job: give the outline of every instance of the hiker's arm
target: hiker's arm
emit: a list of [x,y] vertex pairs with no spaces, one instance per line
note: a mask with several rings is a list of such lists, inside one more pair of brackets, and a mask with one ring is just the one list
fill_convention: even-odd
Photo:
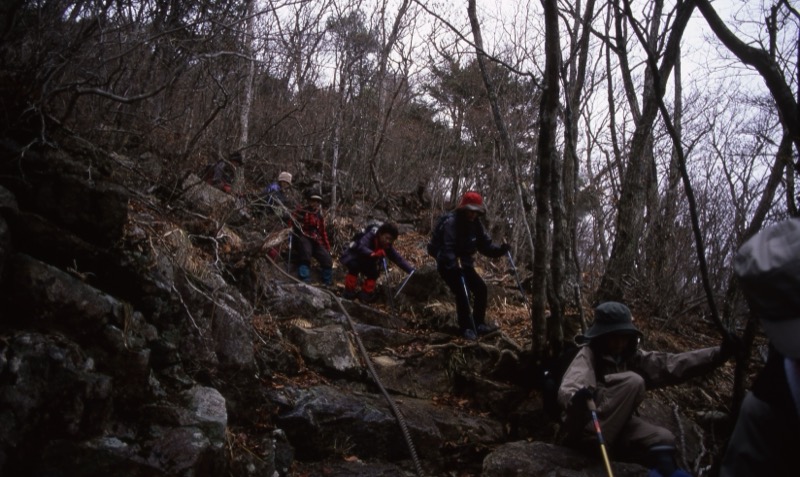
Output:
[[477,222],[477,243],[479,252],[484,255],[492,258],[496,258],[505,255],[507,249],[501,245],[493,243],[492,239],[486,231],[482,223],[483,222]]
[[399,266],[403,270],[407,273],[412,273],[410,272],[415,268],[407,262],[396,250],[394,247],[386,247],[386,255],[391,261]]
[[356,242],[354,246],[355,251],[360,258],[369,257],[373,252],[374,234],[368,233],[364,233]]
[[565,410],[570,404],[574,395],[582,389],[595,390],[597,385],[593,363],[592,352],[589,347],[584,347],[575,357],[565,372],[558,390],[558,403]]
[[672,353],[648,351],[639,351],[633,359],[638,372],[644,377],[648,388],[656,388],[680,383],[694,377],[703,375],[714,369],[723,361],[719,346],[680,353]]

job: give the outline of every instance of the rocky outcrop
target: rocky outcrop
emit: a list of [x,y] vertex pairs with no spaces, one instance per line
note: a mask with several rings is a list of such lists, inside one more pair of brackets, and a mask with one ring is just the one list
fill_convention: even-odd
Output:
[[[454,325],[448,292],[432,267],[422,265],[392,306],[375,307],[339,299],[329,290],[296,282],[266,257],[263,233],[233,198],[189,177],[183,191],[165,197],[127,192],[99,154],[85,164],[60,153],[26,156],[24,179],[14,161],[2,163],[0,193],[0,275],[4,292],[0,298],[0,474],[20,476],[266,476],[311,475],[415,476],[414,453],[429,475],[602,475],[597,460],[542,442],[554,434],[523,374],[529,371],[519,345],[500,332],[469,343],[448,334]],[[616,475],[638,475],[642,468],[618,465]],[[398,420],[407,426],[410,440],[401,430]],[[673,414],[662,409],[662,419]]]

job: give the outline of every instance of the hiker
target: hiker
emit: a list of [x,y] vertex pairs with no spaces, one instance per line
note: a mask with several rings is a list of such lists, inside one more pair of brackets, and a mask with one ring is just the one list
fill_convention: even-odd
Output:
[[[291,212],[296,206],[296,202],[293,197],[291,186],[292,180],[292,175],[288,172],[283,171],[279,174],[276,181],[264,188],[260,195],[260,199],[258,202],[258,210],[268,221],[271,217],[280,219],[280,224],[285,224],[291,222]],[[279,255],[279,247],[273,247],[266,251],[272,260],[276,260]]]
[[293,210],[296,204],[291,195],[292,174],[284,171],[279,174],[276,181],[271,184],[264,189],[261,194],[263,202],[273,214],[286,220],[289,216],[289,211]]
[[308,190],[305,194],[306,200],[306,206],[298,206],[292,214],[293,232],[293,240],[296,245],[297,255],[299,264],[298,269],[298,275],[301,280],[308,283],[311,275],[310,266],[312,257],[316,259],[321,269],[321,278],[323,283],[328,286],[332,285],[332,268],[333,262],[330,253],[330,244],[328,238],[324,219],[321,209],[322,198],[320,194],[312,190]]
[[798,476],[797,453],[800,449],[800,219],[790,219],[762,231],[743,244],[735,257],[733,267],[752,314],[759,319],[769,342],[768,358],[741,406],[736,424],[723,459],[720,477],[744,476]]
[[[487,301],[487,286],[475,269],[473,255],[477,252],[489,257],[496,258],[505,254],[511,249],[508,244],[497,245],[492,242],[479,217],[487,213],[480,193],[470,191],[463,195],[457,208],[441,218],[434,230],[432,241],[437,243],[435,250],[429,249],[429,253],[433,255],[437,263],[437,271],[455,296],[458,322],[461,335],[468,340],[476,340],[478,335],[486,334],[498,329],[493,325],[485,323],[485,316]],[[470,313],[470,293],[473,301],[472,315]]]
[[230,154],[227,160],[221,159],[214,164],[207,166],[202,179],[209,184],[229,194],[232,192],[232,186],[234,182],[236,168],[242,166],[244,161],[241,152],[236,151]]
[[[375,297],[376,282],[385,260],[389,259],[410,275],[415,269],[396,250],[393,245],[399,234],[397,226],[392,223],[386,222],[377,227],[370,228],[354,241],[353,245],[344,252],[341,258],[341,263],[348,269],[345,278],[345,289],[343,297],[349,299],[357,298],[363,302],[369,303],[373,301]],[[360,292],[357,290],[359,274],[364,274],[364,280]]]
[[641,461],[650,468],[650,477],[676,477],[689,475],[677,468],[675,461],[675,437],[669,430],[646,421],[637,415],[637,409],[645,397],[646,390],[677,383],[707,373],[725,362],[733,353],[733,341],[724,339],[723,345],[681,353],[652,352],[639,349],[638,344],[642,334],[633,324],[631,313],[626,305],[616,302],[606,302],[596,306],[593,323],[584,336],[575,337],[580,349],[566,370],[558,390],[558,402],[562,409],[563,430],[566,434],[565,444],[584,450],[598,449],[597,435],[587,406],[590,399],[596,404],[602,434],[611,453],[619,457]]

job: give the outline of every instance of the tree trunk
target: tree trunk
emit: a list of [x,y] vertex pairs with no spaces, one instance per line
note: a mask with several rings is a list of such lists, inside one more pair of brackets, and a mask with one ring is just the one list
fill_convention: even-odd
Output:
[[557,5],[557,0],[542,0],[545,24],[545,68],[543,78],[543,90],[540,108],[540,128],[537,146],[539,161],[539,171],[536,181],[535,195],[537,204],[536,213],[536,234],[534,250],[534,264],[532,312],[532,351],[535,356],[544,357],[547,350],[547,319],[545,311],[547,267],[550,237],[550,229],[551,211],[550,204],[554,159],[558,153],[555,147],[556,140],[558,107],[560,87],[559,83],[560,39]]
[[[637,122],[629,151],[628,164],[624,174],[619,204],[615,239],[608,265],[597,293],[598,301],[616,300],[624,302],[625,282],[633,276],[637,262],[640,240],[643,235],[645,210],[643,205],[647,199],[650,166],[652,161],[652,132],[654,123],[658,113],[658,105],[664,93],[663,83],[657,90],[653,84],[653,73],[649,66],[645,74],[645,88],[642,94],[642,112]],[[662,82],[668,79],[679,51],[679,43],[694,8],[693,2],[686,2],[679,6],[663,56],[662,62],[657,73]],[[649,34],[650,43],[642,46],[649,51],[656,51],[655,31]],[[626,4],[627,15],[632,16],[627,0],[623,0]]]

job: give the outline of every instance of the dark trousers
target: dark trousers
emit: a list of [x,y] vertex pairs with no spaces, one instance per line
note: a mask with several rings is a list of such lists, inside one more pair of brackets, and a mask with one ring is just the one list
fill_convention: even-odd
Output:
[[[455,296],[458,323],[461,330],[472,329],[484,323],[488,291],[485,283],[474,268],[469,268],[445,270],[439,269],[439,273]],[[472,317],[470,319],[470,293],[473,301]]]
[[348,273],[354,275],[362,274],[366,278],[374,280],[377,280],[383,265],[381,260],[367,259],[351,261],[347,266]]
[[315,240],[308,237],[295,235],[293,238],[293,243],[296,247],[298,263],[302,265],[310,266],[312,258],[316,259],[322,269],[328,269],[332,268],[333,262],[331,255],[325,247]]

